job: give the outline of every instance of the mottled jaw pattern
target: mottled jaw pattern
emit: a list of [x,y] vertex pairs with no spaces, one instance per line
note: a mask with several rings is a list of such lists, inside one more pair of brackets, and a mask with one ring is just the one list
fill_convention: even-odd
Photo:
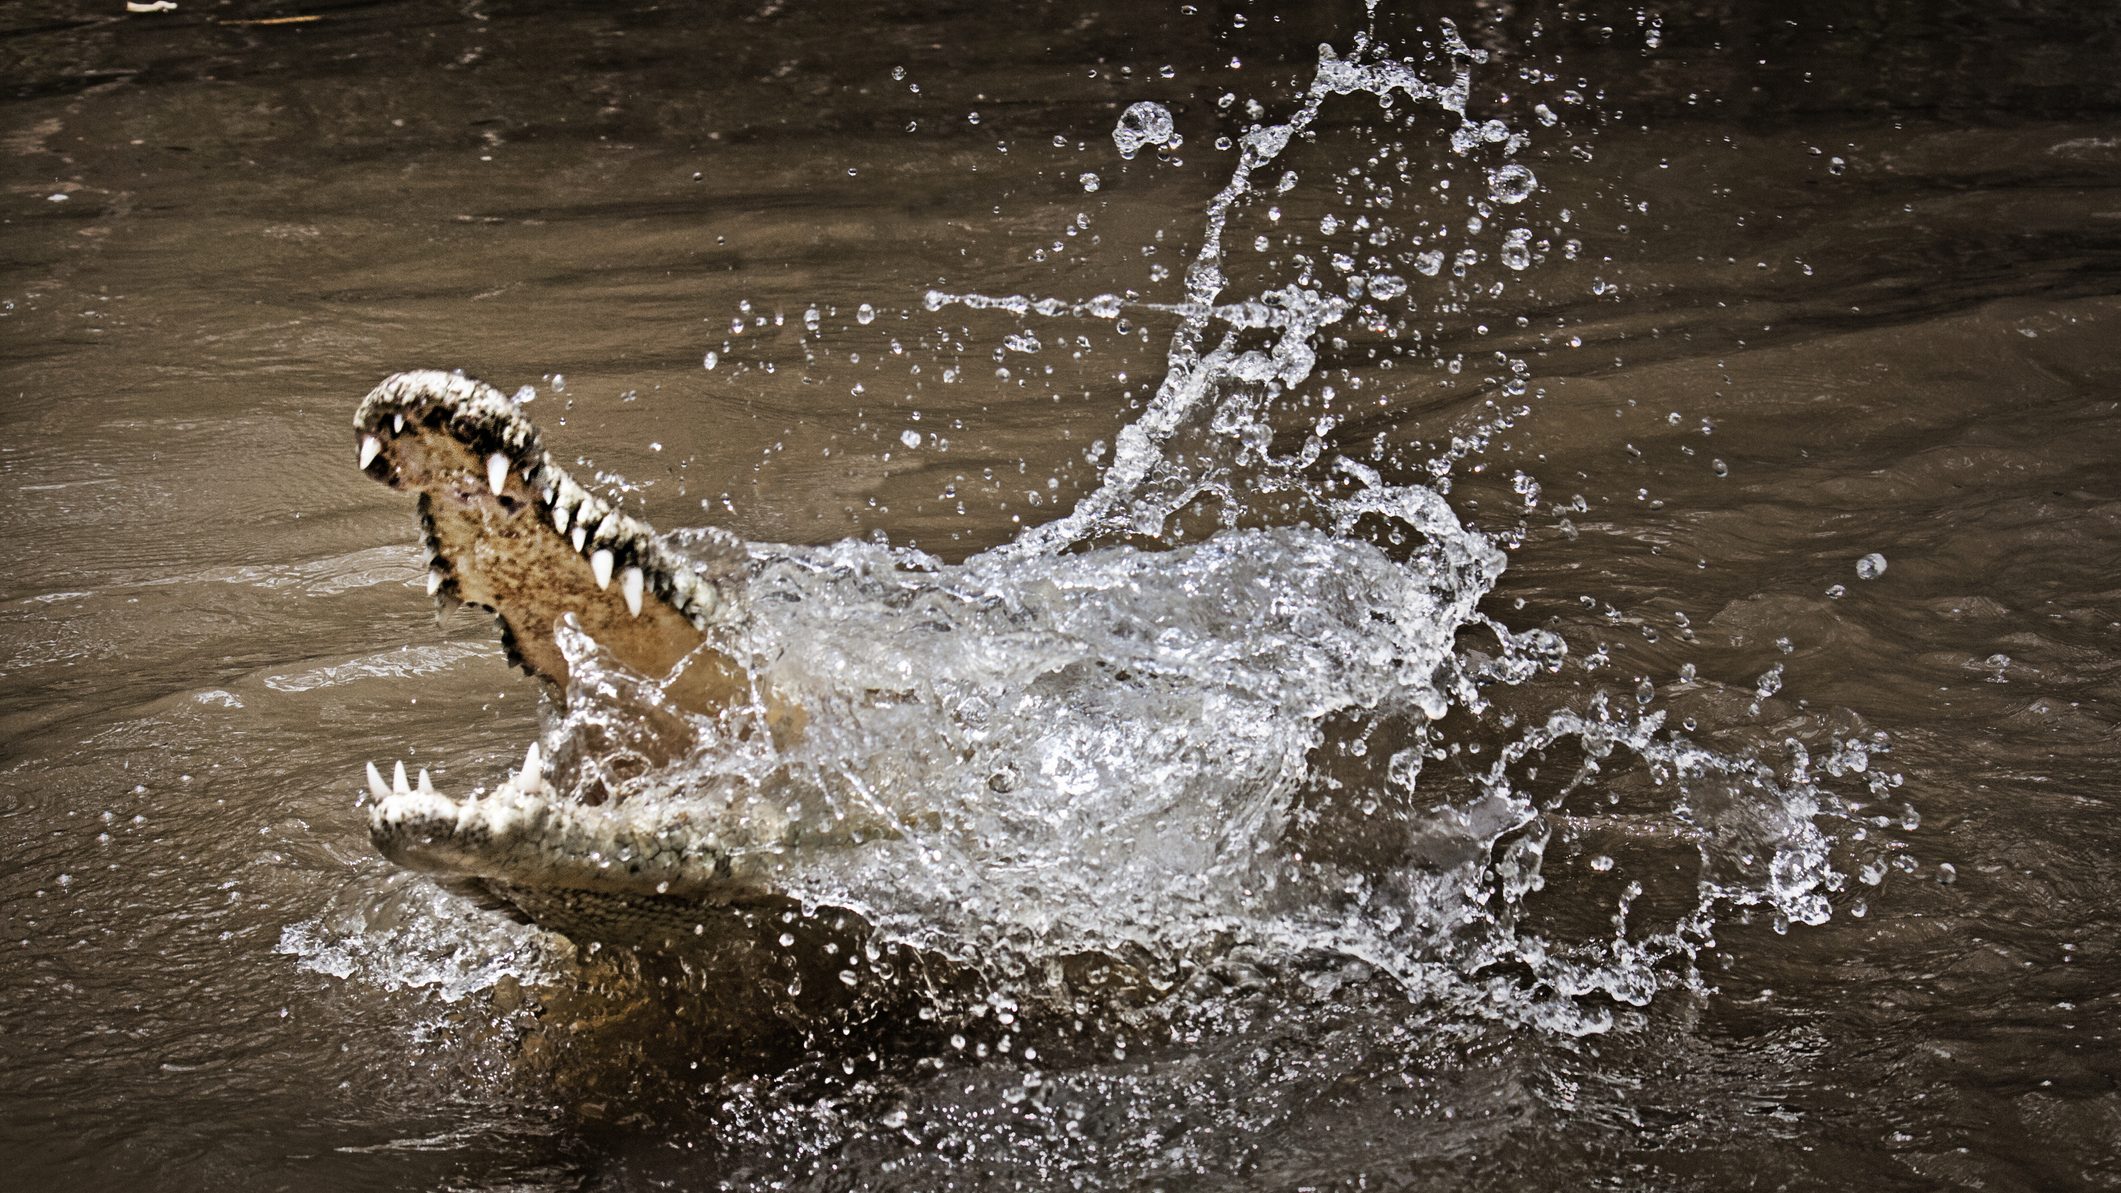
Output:
[[[553,632],[570,617],[608,657],[639,674],[659,680],[672,704],[708,716],[759,702],[746,670],[716,647],[715,634],[743,617],[744,545],[732,535],[711,538],[696,559],[667,549],[647,525],[580,486],[547,453],[537,428],[498,389],[457,374],[425,370],[392,375],[364,398],[354,419],[357,461],[362,470],[394,488],[416,490],[430,561],[429,593],[494,611],[511,661],[564,688],[569,666]],[[481,798],[457,799],[437,793],[424,771],[413,786],[399,763],[389,785],[372,763],[368,766],[372,836],[386,857],[423,870],[519,883],[658,894],[693,889],[727,871],[726,855],[711,835],[682,824],[632,824],[629,809],[581,804],[554,791],[534,742],[520,771]],[[785,710],[767,710],[777,735],[790,723]]]

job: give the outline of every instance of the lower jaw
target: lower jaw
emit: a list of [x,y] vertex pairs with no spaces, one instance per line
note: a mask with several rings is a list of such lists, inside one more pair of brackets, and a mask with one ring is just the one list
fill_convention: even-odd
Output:
[[719,834],[682,813],[635,808],[627,804],[592,807],[564,798],[544,779],[518,776],[482,796],[457,798],[421,790],[392,791],[377,798],[370,808],[370,838],[388,859],[411,868],[447,876],[507,883],[518,887],[584,891],[623,896],[677,897],[698,902],[724,902],[745,888],[742,863]]

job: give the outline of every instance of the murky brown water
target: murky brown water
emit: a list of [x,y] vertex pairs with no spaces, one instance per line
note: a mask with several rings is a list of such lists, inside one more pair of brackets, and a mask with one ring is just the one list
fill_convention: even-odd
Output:
[[[1460,454],[1449,498],[1461,517],[1513,543],[1488,613],[1568,640],[1569,663],[1443,725],[1468,749],[1423,774],[1441,809],[1520,723],[1639,689],[1695,740],[1790,774],[1790,749],[1887,735],[1885,798],[1838,773],[1830,919],[1809,927],[1724,905],[1697,971],[1588,1035],[1471,1005],[1530,1006],[1529,980],[1500,965],[1430,998],[1347,961],[1179,995],[1142,1020],[1034,1026],[1044,1057],[957,1048],[917,1023],[786,1038],[459,903],[373,856],[356,798],[362,760],[409,757],[463,788],[505,768],[536,724],[538,697],[473,618],[430,616],[406,503],[354,472],[347,422],[358,395],[391,370],[434,365],[541,390],[530,410],[582,469],[627,478],[655,519],[795,543],[879,533],[956,560],[1063,514],[1089,489],[1163,372],[1172,315],[1133,308],[1125,322],[924,304],[926,292],[1174,302],[1250,98],[1284,119],[1327,42],[1349,46],[1359,6],[908,7],[333,4],[294,9],[187,0],[174,15],[119,17],[117,4],[20,3],[0,13],[0,448],[14,561],[0,590],[0,923],[0,1147],[10,1188],[2111,1188],[2121,1185],[2118,753],[2121,694],[2121,19],[2110,6],[1716,5],[1637,12],[1502,3],[1382,13],[1378,36],[1412,51],[1448,16],[1494,57],[1474,74],[1472,109],[1527,133],[1539,227],[1568,227],[1523,274],[1407,276],[1413,320],[1376,332],[1352,316],[1323,339],[1317,374],[1344,394],[1331,451],[1372,450],[1402,479],[1519,400],[1534,409]],[[1291,264],[1252,238],[1351,217],[1345,193],[1438,209],[1449,123],[1393,154],[1372,96],[1333,99],[1283,163],[1308,182],[1250,202],[1229,235],[1236,288]],[[1596,826],[1555,836],[1543,873],[1594,922],[1614,913]],[[1109,134],[1124,107],[1168,104],[1185,144],[1123,162]],[[1309,395],[1274,415],[1276,437],[1319,417]],[[1641,767],[1592,785],[1632,808]],[[1499,396],[1508,357],[1528,365],[1526,396]],[[1666,914],[1649,873],[1639,915]]]

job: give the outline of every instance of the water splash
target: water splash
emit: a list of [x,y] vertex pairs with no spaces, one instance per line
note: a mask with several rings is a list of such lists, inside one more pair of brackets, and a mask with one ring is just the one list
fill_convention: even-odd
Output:
[[[1569,649],[1554,633],[1512,630],[1479,610],[1506,565],[1503,552],[1448,505],[1451,472],[1527,411],[1528,365],[1499,353],[1490,415],[1420,462],[1335,444],[1334,392],[1315,375],[1330,338],[1349,324],[1396,336],[1435,287],[1498,287],[1544,258],[1539,179],[1514,160],[1527,134],[1468,114],[1476,51],[1447,22],[1422,56],[1403,60],[1365,34],[1345,57],[1328,45],[1288,116],[1254,120],[1230,141],[1238,159],[1211,203],[1177,301],[928,293],[924,302],[1040,319],[1120,320],[1137,311],[1175,317],[1163,378],[1139,417],[1120,431],[1098,485],[1067,514],[960,564],[872,542],[754,550],[753,619],[725,648],[756,663],[753,680],[808,715],[800,740],[777,743],[753,709],[698,717],[664,699],[658,682],[614,666],[585,635],[562,629],[573,685],[544,736],[562,784],[630,815],[704,818],[759,880],[808,904],[856,911],[885,938],[968,963],[1024,997],[1062,954],[1124,955],[1151,970],[1183,958],[1249,958],[1285,973],[1360,967],[1433,1004],[1575,1034],[1605,1030],[1667,989],[1702,989],[1696,962],[1727,918],[1764,914],[1776,929],[1822,922],[1852,883],[1878,883],[1904,856],[1862,828],[1899,780],[1868,767],[1885,743],[1829,727],[1782,743],[1780,756],[1722,753],[1668,730],[1653,689],[1540,709],[1539,680],[1562,666]],[[1474,215],[1415,234],[1382,206],[1316,220],[1321,239],[1250,281],[1227,242],[1234,222],[1291,201],[1299,173],[1262,174],[1314,137],[1327,104],[1357,95],[1385,104],[1386,118],[1479,171]],[[1113,132],[1122,155],[1177,142],[1168,111],[1137,103]],[[1324,410],[1289,443],[1299,394]],[[1043,340],[1029,325],[1010,334],[1008,350],[1035,352]],[[1539,483],[1520,473],[1514,490],[1534,507]],[[1499,712],[1503,692],[1532,712]]]
[[[1254,178],[1311,130],[1328,98],[1361,93],[1384,99],[1401,97],[1457,118],[1449,147],[1460,156],[1483,144],[1500,143],[1514,150],[1523,140],[1496,121],[1474,123],[1466,115],[1473,66],[1485,61],[1487,52],[1469,47],[1448,20],[1424,64],[1401,60],[1363,32],[1345,58],[1327,44],[1295,111],[1278,123],[1253,123],[1234,139],[1239,156],[1229,179],[1209,203],[1199,248],[1184,274],[1184,301],[1151,308],[1180,316],[1168,349],[1165,377],[1141,416],[1121,430],[1099,486],[1063,518],[1028,530],[1000,551],[1018,555],[1048,554],[1114,534],[1160,538],[1171,515],[1203,495],[1220,500],[1226,526],[1237,523],[1242,505],[1215,469],[1175,464],[1169,457],[1173,441],[1205,419],[1223,442],[1251,443],[1257,456],[1266,431],[1260,417],[1265,408],[1309,379],[1317,363],[1318,339],[1324,328],[1343,319],[1350,301],[1326,292],[1311,273],[1237,303],[1219,301],[1230,283],[1224,239],[1234,213],[1255,193]],[[929,293],[926,306],[933,311],[948,303],[1058,313],[1073,304]],[[1268,462],[1255,483],[1274,489],[1300,488],[1302,484]],[[1239,338],[1241,331],[1271,331],[1265,345]],[[1226,332],[1203,349],[1218,325]],[[1446,80],[1424,77],[1422,64]]]

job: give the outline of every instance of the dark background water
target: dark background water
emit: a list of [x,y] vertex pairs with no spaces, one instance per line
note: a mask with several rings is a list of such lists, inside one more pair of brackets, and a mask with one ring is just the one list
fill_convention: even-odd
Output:
[[[119,4],[14,3],[0,13],[0,447],[12,560],[0,591],[0,1152],[14,1188],[1131,1187],[2111,1188],[2121,1184],[2114,755],[2121,750],[2121,71],[2121,10],[2107,4],[1433,5],[1381,14],[1385,40],[1412,47],[1446,15],[1497,57],[1476,77],[1474,109],[1529,127],[1528,104],[1578,92],[1536,151],[1545,202],[1574,209],[1584,246],[1499,295],[1437,307],[1424,352],[1524,355],[1543,393],[1536,414],[1456,472],[1460,512],[1524,539],[1490,605],[1511,624],[1559,629],[1577,660],[1536,697],[1548,707],[1646,678],[1720,745],[1763,749],[1824,720],[1887,731],[1908,805],[1875,808],[1914,867],[1840,896],[1831,922],[1786,933],[1733,916],[1705,966],[1712,994],[1667,996],[1621,1030],[1581,1040],[1472,1021],[1351,980],[1297,997],[1208,999],[1125,1051],[1026,1063],[810,1040],[805,1063],[712,1054],[705,1010],[630,990],[478,920],[433,944],[450,904],[370,856],[354,797],[360,760],[404,754],[464,775],[495,772],[533,724],[533,699],[475,625],[426,614],[407,511],[351,469],[350,407],[381,374],[431,364],[544,390],[534,412],[671,524],[711,519],[756,538],[809,542],[874,531],[958,555],[1063,511],[1163,363],[1161,329],[1045,328],[1090,344],[989,383],[1010,316],[924,313],[923,291],[1168,297],[1148,269],[1182,261],[1224,176],[1218,94],[1281,98],[1362,21],[1358,5],[953,5],[185,4],[170,15],[124,17]],[[1446,443],[1491,394],[1478,369],[1367,374],[1384,402],[1346,437]],[[1135,99],[1169,103],[1187,140],[1179,164],[1118,160],[1108,130]],[[1521,467],[1578,512],[1520,518],[1506,479]],[[953,441],[947,458],[895,450],[914,412]],[[1366,117],[1351,100],[1323,125],[1359,142]],[[1750,711],[1755,679],[1780,664],[1782,688]],[[829,350],[796,333],[815,305]],[[1355,335],[1333,367],[1368,368]]]

